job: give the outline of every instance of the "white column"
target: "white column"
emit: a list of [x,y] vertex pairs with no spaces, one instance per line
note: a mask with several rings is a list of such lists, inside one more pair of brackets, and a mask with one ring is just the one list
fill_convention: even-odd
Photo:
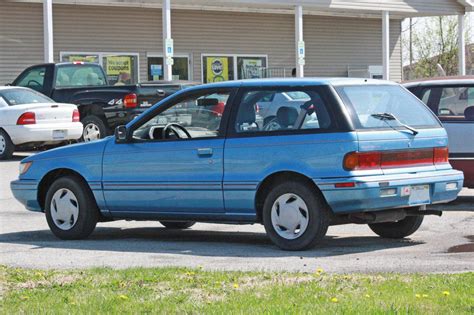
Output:
[[383,11],[382,14],[382,49],[383,59],[382,63],[383,67],[383,79],[385,80],[389,80],[390,78],[390,54],[389,45],[390,41],[389,32],[390,31],[389,26],[389,12],[387,11]]
[[167,64],[166,55],[167,57],[166,44],[166,40],[171,38],[171,19],[170,0],[163,0],[162,11],[162,17],[163,39],[163,68],[164,80],[168,81],[172,81],[172,64]]
[[299,5],[295,7],[295,48],[296,58],[295,62],[296,68],[296,77],[304,77],[304,64],[302,64],[299,60],[299,47],[298,47],[300,42],[303,42],[303,6]]
[[458,15],[458,67],[459,75],[466,75],[466,61],[465,46],[466,46],[465,42],[464,25],[465,19],[465,15]]
[[44,40],[44,60],[46,63],[50,63],[54,62],[53,41],[53,31],[52,8],[52,0],[43,0],[43,18]]

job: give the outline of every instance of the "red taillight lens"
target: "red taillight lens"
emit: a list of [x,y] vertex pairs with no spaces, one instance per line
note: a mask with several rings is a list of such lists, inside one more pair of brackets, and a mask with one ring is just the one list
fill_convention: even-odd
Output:
[[419,149],[407,151],[398,151],[382,153],[381,168],[393,168],[409,166],[422,165],[433,165],[433,149],[429,148],[430,149]]
[[17,125],[21,125],[36,124],[36,120],[35,113],[33,112],[25,112],[19,117],[17,121]]
[[347,170],[359,170],[379,168],[381,163],[381,153],[377,152],[367,152],[361,153],[357,152],[353,152],[346,155],[344,159],[344,168]]
[[79,122],[80,120],[80,114],[78,110],[79,109],[74,109],[72,117],[72,122]]
[[137,99],[137,95],[133,93],[129,94],[128,94],[124,97],[123,102],[125,108],[133,108],[137,107],[138,103]]
[[438,147],[433,149],[433,160],[434,164],[444,164],[449,163],[449,152],[448,147]]

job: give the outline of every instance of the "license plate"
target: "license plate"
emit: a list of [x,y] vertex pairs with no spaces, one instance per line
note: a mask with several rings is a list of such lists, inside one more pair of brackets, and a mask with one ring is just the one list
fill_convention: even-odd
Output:
[[409,191],[409,204],[412,205],[429,204],[430,202],[430,186],[428,185],[415,185],[413,186],[408,186],[403,188],[406,192]]
[[62,140],[66,138],[66,130],[53,130],[53,132],[52,136],[54,140]]

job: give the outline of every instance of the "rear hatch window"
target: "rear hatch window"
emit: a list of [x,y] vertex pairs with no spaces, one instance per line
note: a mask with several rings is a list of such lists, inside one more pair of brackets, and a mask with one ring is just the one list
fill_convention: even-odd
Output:
[[[402,124],[415,128],[437,128],[441,127],[440,123],[430,109],[408,91],[397,85],[355,85],[353,86],[344,86],[336,87],[336,90],[343,100],[351,114],[354,125],[358,129],[403,129]],[[395,119],[381,119],[380,114],[388,114],[397,118]]]

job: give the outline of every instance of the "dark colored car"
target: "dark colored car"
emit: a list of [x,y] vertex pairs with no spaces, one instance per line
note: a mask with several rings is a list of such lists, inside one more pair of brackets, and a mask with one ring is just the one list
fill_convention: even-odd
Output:
[[81,120],[84,126],[83,135],[83,141],[90,141],[102,138],[110,134],[116,126],[126,124],[149,107],[164,98],[194,83],[184,81],[168,82],[149,82],[127,85],[109,85],[106,74],[101,66],[95,63],[73,62],[71,63],[52,63],[35,65],[26,69],[13,81],[12,85],[28,87],[40,92],[57,102],[77,104],[80,112]]
[[450,162],[454,168],[464,171],[465,177],[464,186],[474,189],[474,76],[466,76],[464,77],[444,77],[427,80],[405,83],[404,86],[430,107],[431,110],[439,117],[448,133],[449,140]]

